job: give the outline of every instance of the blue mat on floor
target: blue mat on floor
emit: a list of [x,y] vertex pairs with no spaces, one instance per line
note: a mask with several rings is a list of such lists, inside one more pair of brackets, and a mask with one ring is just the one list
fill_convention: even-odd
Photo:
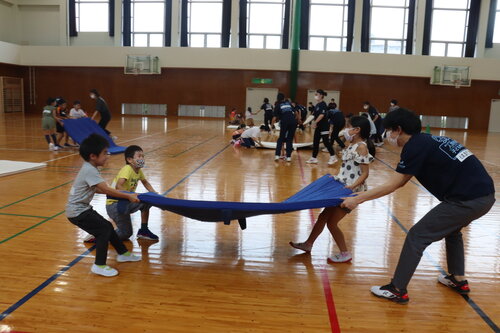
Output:
[[123,153],[127,147],[117,146],[114,142],[104,130],[94,121],[89,118],[81,118],[79,119],[67,119],[63,120],[65,130],[72,139],[79,144],[91,134],[98,134],[104,137],[108,140],[110,146],[108,150],[110,154],[114,154]]
[[341,204],[343,198],[352,194],[351,190],[345,188],[343,184],[335,180],[331,175],[327,174],[313,182],[291,197],[284,201],[277,203],[256,203],[234,202],[205,201],[174,199],[165,197],[161,195],[153,193],[149,193],[139,194],[139,199],[143,202],[148,203],[159,208],[173,212],[186,217],[202,221],[215,222],[223,221],[226,224],[230,224],[230,220],[238,220],[242,229],[246,229],[246,218],[259,215],[286,213],[299,210],[337,206]]

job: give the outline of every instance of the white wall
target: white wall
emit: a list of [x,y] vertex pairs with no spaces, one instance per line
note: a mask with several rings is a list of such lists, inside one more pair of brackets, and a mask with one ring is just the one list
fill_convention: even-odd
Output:
[[12,27],[16,27],[16,7],[12,1],[0,0],[0,41],[3,41],[13,43],[17,43],[17,37],[15,33],[16,29]]
[[3,42],[0,41],[0,63],[16,64],[20,64],[21,62],[21,51],[22,47],[18,45],[9,43]]
[[[147,54],[160,57],[160,66],[164,68],[211,68],[234,69],[277,70],[286,71],[290,69],[290,50],[277,50],[197,48],[154,48],[110,47],[62,47],[22,46],[20,64],[28,66],[97,66],[124,67],[126,54],[142,55]],[[423,56],[376,54],[353,52],[348,53],[343,52],[300,51],[300,70],[310,72],[355,73],[364,74],[387,75],[418,77],[430,77],[434,66],[441,65],[471,66],[471,79],[492,80],[500,80],[500,59],[480,58],[454,58]]]
[[114,37],[110,37],[108,32],[79,32],[77,37],[70,37],[70,45],[75,46],[113,46],[115,45],[114,41]]
[[59,31],[60,9],[58,5],[23,5],[18,7],[18,22],[20,23],[17,27],[19,35],[19,44],[24,45],[60,45],[61,43]]
[[500,59],[500,44],[493,44],[493,48],[488,48],[485,50],[484,57],[487,58],[495,58]]

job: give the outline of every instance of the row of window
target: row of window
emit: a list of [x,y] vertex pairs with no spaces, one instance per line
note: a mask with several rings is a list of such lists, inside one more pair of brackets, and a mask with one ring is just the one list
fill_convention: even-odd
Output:
[[[405,54],[410,11],[410,0],[371,0],[369,51],[375,53]],[[464,53],[471,0],[433,0],[430,45],[430,55],[462,57]],[[348,12],[348,0],[311,0],[309,10],[309,50],[345,51],[347,42]],[[252,48],[277,49],[281,48],[286,5],[284,0],[247,0],[247,47]],[[188,45],[192,47],[221,47],[223,0],[188,0],[187,14],[188,24]],[[160,47],[164,45],[165,0],[131,0],[132,46],[145,47]],[[108,11],[109,1],[99,0],[76,0],[76,26],[78,31],[85,32],[108,31]],[[493,42],[500,43],[500,0],[497,3]]]

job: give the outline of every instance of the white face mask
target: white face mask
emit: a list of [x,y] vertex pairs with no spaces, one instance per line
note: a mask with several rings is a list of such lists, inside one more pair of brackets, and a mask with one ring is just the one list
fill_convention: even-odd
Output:
[[346,128],[344,131],[344,137],[347,141],[352,142],[353,138],[354,140],[354,135],[352,135],[348,132],[353,128]]
[[90,98],[93,99],[97,98],[96,97],[94,94],[90,94]]
[[320,101],[321,100],[321,96],[319,95],[315,95],[314,97],[316,101]]
[[369,107],[368,105],[364,105],[363,107],[366,111]]
[[143,159],[138,159],[134,160],[134,162],[137,168],[143,168],[145,165],[145,160]]
[[397,140],[399,136],[399,134],[395,137],[397,138],[392,138],[392,131],[387,131],[387,140],[390,144],[394,146],[398,146]]

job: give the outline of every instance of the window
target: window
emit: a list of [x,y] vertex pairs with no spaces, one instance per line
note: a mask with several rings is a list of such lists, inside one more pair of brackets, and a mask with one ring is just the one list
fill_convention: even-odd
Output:
[[409,0],[371,0],[370,36],[370,52],[375,53],[404,54],[406,49],[406,38],[408,30],[409,12]]
[[348,7],[348,0],[311,0],[310,6],[309,45],[309,50],[332,51],[345,51],[347,42]]
[[76,0],[75,3],[76,29],[80,32],[107,32],[109,27],[108,23],[109,17],[109,1],[95,0]]
[[188,0],[188,42],[190,47],[221,47],[222,17],[223,0]]
[[162,47],[164,38],[165,3],[164,0],[131,0],[131,16],[132,46],[139,47]]
[[282,36],[285,13],[285,0],[248,0],[247,5],[247,44],[249,48],[274,49],[280,49],[282,44]]
[[495,18],[495,25],[493,35],[493,43],[500,43],[500,1],[498,0],[497,1],[496,13]]
[[433,7],[431,32],[430,51],[430,55],[435,56],[439,56],[460,57],[464,56],[465,44],[468,24],[470,4],[470,0],[456,0],[452,1],[446,0],[434,0]]

